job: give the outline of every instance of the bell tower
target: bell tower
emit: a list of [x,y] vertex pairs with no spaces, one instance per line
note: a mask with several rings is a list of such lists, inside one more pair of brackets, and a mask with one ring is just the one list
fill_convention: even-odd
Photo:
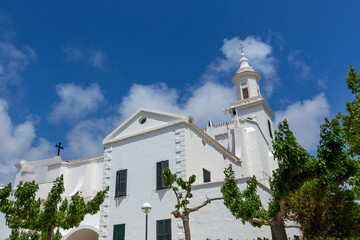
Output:
[[249,60],[246,58],[244,53],[242,53],[241,58],[239,61],[240,66],[232,80],[236,87],[237,99],[239,101],[255,97],[260,95],[259,82],[261,78],[260,74],[253,69],[249,64]]
[[259,126],[262,132],[270,144],[273,138],[273,132],[272,117],[275,115],[266,101],[262,96],[260,91],[259,82],[261,78],[260,74],[257,72],[250,66],[249,61],[243,52],[239,61],[240,66],[232,80],[232,81],[236,87],[237,102],[230,103],[231,107],[227,110],[232,116],[234,120],[239,120],[244,119],[256,122]]

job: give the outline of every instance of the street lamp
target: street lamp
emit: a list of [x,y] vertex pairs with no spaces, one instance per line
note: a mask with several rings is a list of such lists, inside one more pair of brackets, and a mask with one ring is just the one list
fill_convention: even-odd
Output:
[[148,215],[151,211],[152,208],[150,203],[144,203],[142,207],[142,211],[146,214],[146,227],[145,236],[145,240],[147,240],[148,224]]

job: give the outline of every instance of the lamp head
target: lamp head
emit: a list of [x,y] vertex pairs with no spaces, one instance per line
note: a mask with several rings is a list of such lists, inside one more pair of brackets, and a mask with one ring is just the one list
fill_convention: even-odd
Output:
[[151,211],[152,207],[150,203],[144,203],[142,207],[142,211],[146,214],[149,214]]

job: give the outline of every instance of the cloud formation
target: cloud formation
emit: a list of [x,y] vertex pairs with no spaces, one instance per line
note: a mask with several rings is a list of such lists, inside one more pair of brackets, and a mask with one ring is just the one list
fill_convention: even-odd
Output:
[[288,61],[290,65],[290,66],[294,67],[297,73],[296,75],[297,79],[303,80],[307,80],[308,78],[312,76],[311,71],[311,69],[304,61],[300,60],[299,54],[300,56],[301,51],[296,51],[288,54]]
[[13,45],[13,44],[5,42],[0,42],[0,93],[7,93],[8,86],[19,86],[21,81],[20,72],[24,71],[26,67],[33,61],[36,60],[36,56],[35,52],[31,47],[26,45],[22,51]]
[[52,111],[48,117],[50,121],[57,122],[61,120],[70,121],[77,120],[81,118],[86,117],[87,115],[96,111],[100,103],[104,101],[104,97],[98,85],[94,83],[87,88],[83,88],[73,83],[68,84],[58,84],[56,87],[56,92],[60,98],[60,102],[56,103],[53,107]]
[[264,42],[259,37],[249,36],[242,40],[238,36],[231,39],[224,39],[223,45],[220,49],[224,57],[218,57],[215,61],[208,65],[206,72],[202,76],[203,79],[212,81],[218,79],[223,74],[234,73],[239,66],[238,62],[241,57],[241,50],[238,48],[242,45],[245,46],[244,52],[249,60],[251,65],[255,70],[260,72],[263,77],[262,82],[263,87],[262,91],[264,96],[269,97],[273,93],[274,87],[278,85],[280,80],[277,71],[277,60],[272,55],[272,47],[268,43]]
[[324,118],[329,116],[330,110],[330,106],[326,98],[324,93],[320,93],[312,99],[305,100],[296,102],[290,105],[284,110],[275,112],[275,121],[276,127],[281,120],[287,119],[290,127],[298,141],[306,150],[311,151],[315,151],[319,142],[320,126],[323,122]]
[[104,51],[97,49],[82,49],[76,46],[71,45],[67,45],[67,46],[62,47],[62,52],[63,50],[65,60],[71,62],[83,62],[87,63],[91,65],[99,70],[104,70],[104,67],[105,55]]
[[234,101],[235,97],[235,89],[211,82],[208,82],[198,88],[194,89],[190,92],[190,96],[187,101],[181,104],[179,102],[179,95],[176,89],[168,88],[166,84],[162,83],[151,85],[147,85],[133,84],[127,96],[123,97],[123,98],[119,108],[119,112],[123,120],[130,116],[140,108],[146,108],[180,114],[187,116],[190,115],[195,118],[195,123],[200,126],[205,126],[208,120],[212,119],[214,123],[224,121],[226,118],[223,113],[223,108],[228,107],[230,102]]
[[68,132],[67,137],[68,146],[67,151],[65,157],[72,159],[77,159],[91,156],[103,153],[103,148],[102,141],[106,135],[108,135],[115,127],[114,123],[116,119],[112,118],[105,118],[101,119],[91,119],[83,121],[75,125],[75,127]]
[[99,50],[95,50],[91,51],[89,60],[90,64],[91,64],[95,67],[100,70],[103,70],[104,68],[103,63],[105,59],[105,53],[103,51]]
[[14,165],[23,159],[30,160],[41,159],[49,157],[53,149],[51,144],[45,138],[37,138],[35,131],[34,122],[28,121],[18,125],[14,125],[12,122],[8,112],[9,107],[7,101],[3,99],[0,99],[0,140],[1,144],[0,149],[0,183],[6,184],[9,182],[14,180],[13,178],[16,171]]

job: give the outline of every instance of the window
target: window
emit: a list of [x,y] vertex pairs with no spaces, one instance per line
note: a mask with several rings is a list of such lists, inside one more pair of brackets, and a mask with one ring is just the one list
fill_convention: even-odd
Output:
[[127,178],[127,169],[123,170],[120,170],[116,172],[116,182],[115,193],[115,197],[126,196],[126,192]]
[[171,219],[168,219],[164,220],[158,220],[156,224],[156,236],[157,234],[156,240],[171,240]]
[[125,240],[125,224],[117,224],[119,225],[114,225],[113,236],[113,240]]
[[204,183],[211,182],[211,179],[210,172],[204,169],[203,170],[203,179]]
[[246,87],[247,88],[242,88],[243,99],[245,99],[249,98],[248,88]]
[[271,126],[271,124],[269,120],[268,121],[269,134],[272,139],[273,139],[272,131]]
[[165,161],[157,162],[157,167],[156,165],[157,171],[157,179],[156,183],[157,189],[162,189],[166,188],[164,180],[162,178],[162,174],[163,170],[164,170],[169,167],[169,161],[167,160]]

